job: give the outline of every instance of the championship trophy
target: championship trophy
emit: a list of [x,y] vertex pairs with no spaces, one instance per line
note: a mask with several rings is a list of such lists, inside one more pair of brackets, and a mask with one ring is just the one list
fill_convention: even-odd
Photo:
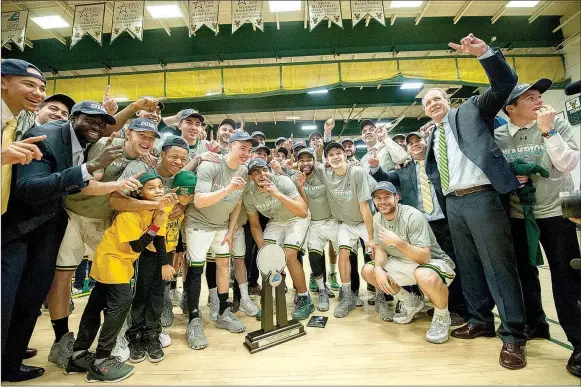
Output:
[[[282,284],[283,277],[282,272],[286,264],[286,259],[284,250],[279,245],[273,244],[267,244],[260,249],[257,258],[257,265],[262,275],[262,283],[261,306],[262,312],[261,329],[247,334],[244,345],[251,353],[257,352],[293,339],[302,336],[306,334],[303,325],[294,319],[288,320],[286,307],[285,292],[284,286],[278,286]],[[273,288],[275,288],[276,312],[276,326],[273,322]]]

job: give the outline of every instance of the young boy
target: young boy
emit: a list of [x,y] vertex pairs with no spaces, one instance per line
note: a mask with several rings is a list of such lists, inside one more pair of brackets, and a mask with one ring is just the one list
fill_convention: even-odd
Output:
[[[164,188],[160,176],[156,173],[149,172],[137,177],[142,186],[136,193],[141,200],[160,201],[160,209],[135,212],[123,212],[118,215],[111,226],[106,230],[102,240],[96,250],[90,275],[96,280],[95,285],[82,316],[72,354],[65,369],[65,374],[87,372],[87,382],[116,382],[126,379],[134,372],[134,367],[122,363],[115,357],[110,356],[115,345],[117,336],[130,309],[132,298],[130,281],[134,273],[133,263],[148,245],[152,244],[158,252],[165,253],[165,238],[167,214],[163,208]],[[101,324],[100,313],[107,309],[95,354],[88,351],[94,341]]]
[[[150,362],[156,363],[164,360],[164,354],[160,340],[160,335],[162,331],[161,319],[166,281],[173,279],[176,270],[172,266],[172,256],[178,244],[180,230],[184,214],[167,222],[165,237],[165,250],[161,252],[157,249],[153,250],[150,246],[140,254],[136,286],[131,309],[131,325],[126,334],[129,341],[130,354],[129,359],[132,363],[138,363],[144,360],[147,355]],[[177,194],[180,204],[185,206],[193,199],[194,191],[197,180],[196,174],[190,171],[179,171],[173,179],[172,188],[178,189]],[[171,338],[167,345],[171,344]]]

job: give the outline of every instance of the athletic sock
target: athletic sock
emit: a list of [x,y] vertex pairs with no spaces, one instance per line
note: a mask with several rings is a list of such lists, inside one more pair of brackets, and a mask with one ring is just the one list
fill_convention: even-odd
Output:
[[219,302],[218,291],[216,286],[215,288],[213,288],[209,289],[210,299],[211,303],[214,304],[218,304]]
[[68,320],[68,316],[63,318],[55,320],[51,320],[52,325],[55,335],[55,342],[59,342],[65,334],[69,332]]
[[446,307],[442,309],[440,309],[436,307],[434,307],[434,315],[446,316],[450,314],[449,313],[448,307]]
[[322,278],[317,278],[315,279],[319,290],[320,291],[325,289],[324,279],[321,277]]
[[177,281],[176,279],[172,279],[170,282],[170,290],[175,290],[177,287]]
[[329,273],[331,273],[332,274],[337,272],[337,264],[332,264],[331,262],[330,267]]
[[191,322],[194,318],[199,318],[199,313],[198,309],[192,310],[194,311],[189,312],[189,321],[187,322]]
[[248,282],[247,282],[243,284],[239,284],[241,299],[248,299],[250,298],[248,290]]
[[219,313],[221,316],[228,307],[229,307],[228,298],[228,293],[219,293],[218,296],[220,306],[219,307]]
[[298,297],[307,297],[308,295],[308,289],[307,292],[303,293],[299,293],[297,292]]

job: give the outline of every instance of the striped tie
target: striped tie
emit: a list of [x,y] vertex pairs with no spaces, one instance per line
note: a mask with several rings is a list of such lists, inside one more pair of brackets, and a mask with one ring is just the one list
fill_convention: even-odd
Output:
[[425,169],[425,158],[419,161],[415,161],[420,165],[420,184],[421,182],[420,191],[423,204],[423,209],[425,213],[430,214],[433,212],[434,208],[433,200],[432,199],[431,190],[428,179]]
[[438,153],[439,155],[438,168],[440,175],[441,185],[442,191],[446,191],[449,186],[449,176],[448,165],[447,148],[445,132],[444,127],[444,123],[442,122],[437,125],[439,132],[439,140]]

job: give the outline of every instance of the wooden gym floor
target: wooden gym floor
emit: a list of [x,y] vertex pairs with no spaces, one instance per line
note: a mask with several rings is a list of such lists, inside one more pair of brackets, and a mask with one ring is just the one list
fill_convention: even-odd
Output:
[[[564,367],[572,351],[558,322],[552,298],[548,266],[540,269],[545,310],[550,320],[552,340],[534,340],[527,345],[528,366],[519,372],[505,369],[497,363],[502,342],[497,338],[480,338],[468,341],[451,338],[447,343],[439,345],[430,344],[425,341],[425,333],[431,320],[424,311],[409,325],[404,326],[380,321],[371,305],[358,308],[344,319],[333,318],[333,311],[338,298],[331,299],[331,311],[314,314],[330,316],[325,329],[305,327],[308,335],[252,355],[242,346],[245,334],[233,334],[216,328],[208,320],[209,309],[206,305],[208,293],[206,285],[202,285],[201,305],[206,333],[209,339],[209,348],[196,352],[187,346],[184,335],[187,319],[178,307],[174,308],[175,317],[173,325],[167,329],[173,340],[172,345],[165,349],[166,359],[156,365],[147,361],[137,364],[135,374],[120,384],[141,385],[172,385],[176,384],[219,385],[340,385],[401,385],[488,384],[580,385],[580,380],[569,374]],[[48,311],[39,318],[30,346],[38,349],[38,355],[25,363],[46,368],[45,375],[29,384],[85,384],[85,375],[64,375],[63,370],[46,361],[54,337]],[[88,297],[75,299],[76,307],[70,318],[70,328],[76,333],[81,314]],[[260,329],[260,322],[239,312],[238,316],[246,325],[248,331]],[[362,281],[361,294],[365,302],[369,296]],[[290,316],[292,290],[286,297]]]

